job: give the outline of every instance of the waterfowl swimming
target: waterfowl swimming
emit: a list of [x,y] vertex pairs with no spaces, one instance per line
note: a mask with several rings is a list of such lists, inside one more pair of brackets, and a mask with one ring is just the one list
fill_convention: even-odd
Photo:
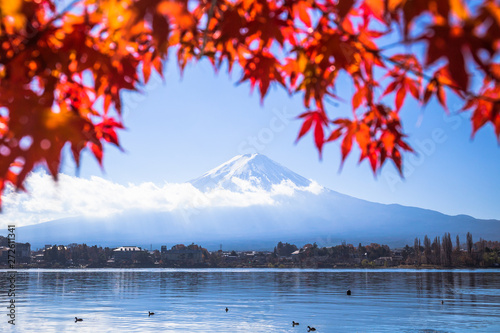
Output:
[[75,322],[82,321],[83,321],[83,319],[75,317]]
[[313,327],[308,326],[308,332],[315,331],[317,330]]
[[148,311],[148,316],[154,315],[156,313]]
[[299,322],[292,321],[292,326],[294,327],[301,324],[297,323]]
[[441,302],[442,306],[444,304],[444,300],[442,300]]
[[351,294],[351,290],[349,290],[351,289],[347,290],[347,295],[350,296]]
[[230,310],[226,307],[225,310],[227,312]]

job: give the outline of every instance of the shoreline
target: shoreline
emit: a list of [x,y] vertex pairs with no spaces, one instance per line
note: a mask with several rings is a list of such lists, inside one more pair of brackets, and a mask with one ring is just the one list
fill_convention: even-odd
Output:
[[10,268],[7,266],[0,266],[0,271],[31,270],[98,270],[121,269],[127,270],[142,269],[194,269],[198,270],[225,269],[243,269],[247,270],[255,269],[261,270],[265,269],[276,270],[353,270],[370,270],[374,271],[385,270],[441,270],[445,271],[456,270],[473,270],[477,269],[486,270],[498,270],[500,267],[459,266],[455,267],[447,267],[430,265],[428,266],[400,265],[401,266],[383,267],[364,267],[354,266],[350,267],[346,266],[336,267],[271,267],[263,266],[259,267],[255,266],[214,267],[200,266],[166,266],[162,267],[154,266],[137,266],[115,267],[75,267],[31,267],[21,266],[14,269]]

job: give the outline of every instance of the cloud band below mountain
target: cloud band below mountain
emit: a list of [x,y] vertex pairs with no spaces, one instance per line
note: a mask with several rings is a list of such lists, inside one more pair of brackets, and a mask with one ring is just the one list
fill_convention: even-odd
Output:
[[255,205],[279,205],[281,201],[293,196],[298,192],[306,192],[319,195],[324,189],[314,181],[308,187],[301,187],[288,180],[272,186],[269,191],[256,186],[248,181],[237,178],[231,179],[238,190],[219,187],[203,192],[188,183],[176,184],[166,183],[160,186],[150,182],[135,184],[122,185],[94,176],[89,179],[80,178],[62,174],[59,181],[55,183],[50,176],[42,172],[31,174],[27,181],[28,193],[16,192],[9,188],[2,197],[4,211],[0,217],[0,227],[4,228],[9,224],[20,226],[30,225],[61,218],[76,216],[89,216],[104,217],[131,210],[158,211],[187,211],[200,208],[215,207],[245,207]]

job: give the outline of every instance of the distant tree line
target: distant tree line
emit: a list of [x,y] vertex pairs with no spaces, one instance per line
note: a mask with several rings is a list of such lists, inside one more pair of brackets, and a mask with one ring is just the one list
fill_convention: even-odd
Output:
[[43,263],[55,267],[60,266],[64,267],[70,265],[86,265],[90,267],[102,267],[106,265],[107,261],[112,255],[112,250],[108,247],[103,248],[96,245],[92,246],[88,246],[85,244],[71,244],[67,246],[57,245],[47,248],[43,252]]
[[432,242],[426,234],[422,246],[420,238],[415,238],[413,247],[406,245],[402,252],[403,259],[409,263],[413,262],[416,266],[425,265],[434,265],[448,267],[465,266],[478,267],[488,267],[499,263],[500,251],[500,242],[496,241],[487,241],[481,238],[479,241],[474,243],[472,235],[469,231],[466,236],[466,240],[465,244],[461,244],[459,235],[456,235],[454,244],[450,233],[445,233],[441,239],[438,235]]
[[283,243],[280,241],[274,249],[274,253],[280,256],[288,256],[290,255],[297,250],[298,250],[297,246],[292,244],[287,243]]
[[[447,267],[491,267],[500,265],[500,241],[487,241],[481,238],[477,242],[473,241],[472,233],[468,232],[464,243],[462,244],[458,235],[453,239],[450,233],[446,233],[441,237],[437,236],[432,239],[426,235],[422,240],[416,236],[412,246],[407,244],[404,248],[391,250],[390,246],[373,243],[366,245],[359,243],[357,247],[344,241],[339,245],[327,247],[319,247],[317,243],[307,244],[300,248],[293,244],[279,241],[272,252],[266,251],[261,252],[249,251],[238,252],[233,250],[228,252],[218,251],[210,252],[198,245],[194,244],[188,245],[178,244],[173,246],[172,250],[200,251],[201,255],[197,267],[350,267],[398,266]],[[172,266],[166,254],[157,250],[150,252],[142,250],[132,254],[128,260],[120,260],[114,261],[115,254],[112,248],[73,243],[66,246],[58,245],[49,246],[42,250],[32,252],[32,267],[188,267],[191,265],[188,259],[184,264],[180,259]]]

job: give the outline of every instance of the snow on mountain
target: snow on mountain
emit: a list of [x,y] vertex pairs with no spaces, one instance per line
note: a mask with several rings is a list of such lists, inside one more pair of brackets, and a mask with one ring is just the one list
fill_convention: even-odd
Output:
[[200,177],[190,181],[192,185],[202,191],[218,188],[222,188],[234,191],[240,191],[248,189],[252,187],[269,191],[274,185],[278,185],[284,182],[291,183],[297,187],[307,187],[311,185],[311,181],[297,174],[285,167],[275,162],[264,155],[260,154],[247,154],[237,156],[217,167],[209,171]]
[[[116,212],[105,216],[89,216],[75,211],[66,218],[17,228],[20,238],[36,247],[46,244],[66,244],[74,242],[115,246],[127,244],[167,244],[198,242],[212,249],[218,248],[219,244],[234,244],[236,249],[272,248],[278,241],[295,242],[299,245],[316,241],[320,246],[329,246],[345,240],[354,244],[361,242],[383,242],[392,245],[412,244],[415,237],[438,236],[446,232],[459,234],[462,239],[469,230],[474,236],[494,240],[500,239],[500,221],[475,219],[469,216],[450,216],[434,211],[419,208],[375,203],[348,196],[325,188],[295,173],[262,155],[239,155],[187,184],[166,184],[162,188],[150,183],[133,186],[124,186],[100,179],[85,180],[61,177],[60,192],[55,195],[47,195],[49,177],[31,190],[33,201],[18,203],[22,210],[31,209],[45,215],[53,211],[65,212],[76,207],[84,211],[101,211],[112,208]],[[14,197],[4,201],[15,204]]]

